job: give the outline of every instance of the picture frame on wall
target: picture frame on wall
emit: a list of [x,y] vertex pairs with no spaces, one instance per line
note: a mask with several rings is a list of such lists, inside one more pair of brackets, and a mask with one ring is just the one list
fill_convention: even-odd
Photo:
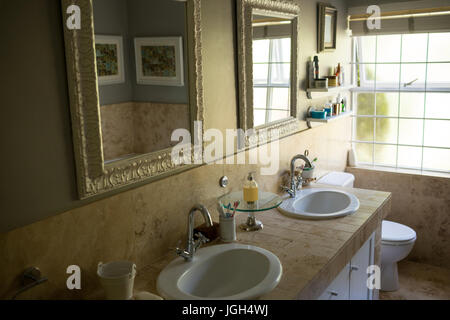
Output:
[[124,58],[123,49],[123,40],[122,36],[100,35],[96,35],[95,38],[96,64],[97,68],[98,86],[125,83],[125,78]]
[[336,8],[328,4],[324,3],[319,3],[318,6],[318,50],[317,48],[318,53],[330,51],[334,51],[336,49],[337,19],[338,12]]
[[143,85],[178,86],[184,86],[183,50],[183,42],[182,37],[146,37],[144,38],[135,38],[135,49],[136,67],[137,83]]

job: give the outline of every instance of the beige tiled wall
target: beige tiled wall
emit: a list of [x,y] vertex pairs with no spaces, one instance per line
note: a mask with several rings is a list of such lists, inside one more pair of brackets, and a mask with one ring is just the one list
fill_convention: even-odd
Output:
[[407,259],[437,266],[450,268],[450,185],[450,179],[442,177],[435,177],[423,175],[391,172],[357,168],[348,168],[347,171],[352,173],[356,176],[355,187],[360,188],[392,192],[392,210],[387,219],[404,224],[414,229],[418,235],[414,248]]
[[[216,197],[232,190],[239,190],[246,174],[251,170],[258,170],[260,165],[216,165],[204,166],[118,194],[109,198],[58,215],[31,225],[0,235],[0,297],[7,298],[19,285],[19,274],[28,266],[39,266],[44,275],[50,277],[48,282],[24,294],[22,298],[83,298],[99,287],[96,271],[97,262],[127,259],[134,261],[140,269],[170,251],[185,234],[189,209],[196,203],[201,203],[207,206],[216,218]],[[318,157],[318,175],[333,170],[344,170],[346,163],[346,151],[349,147],[350,131],[350,119],[344,119],[285,138],[280,141],[280,168],[277,174],[269,176],[256,175],[261,187],[265,190],[278,191],[281,173],[288,168],[289,159],[296,153],[301,153],[306,149],[310,150],[311,156]],[[66,268],[70,265],[79,265],[82,270],[82,292],[72,292],[66,289]],[[221,189],[218,184],[219,178],[225,174],[230,177],[230,186],[226,189]]]
[[171,142],[171,135],[174,130],[180,128],[190,129],[190,124],[189,106],[185,104],[176,104],[145,102],[127,102],[125,103],[101,106],[102,134],[105,160],[110,160],[118,158],[125,155],[134,154],[144,154],[168,148],[179,142]]

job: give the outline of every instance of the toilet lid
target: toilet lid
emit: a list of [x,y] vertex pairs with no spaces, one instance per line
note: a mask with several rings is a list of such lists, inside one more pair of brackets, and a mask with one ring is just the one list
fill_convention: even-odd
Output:
[[398,241],[396,242],[404,241],[408,241],[416,238],[416,232],[411,228],[407,226],[397,223],[389,221],[384,220],[382,223],[382,241]]

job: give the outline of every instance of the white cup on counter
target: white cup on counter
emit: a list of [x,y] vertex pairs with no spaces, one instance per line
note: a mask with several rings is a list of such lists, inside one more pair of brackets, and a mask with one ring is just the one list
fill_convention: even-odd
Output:
[[234,216],[232,217],[225,217],[221,215],[220,216],[219,220],[220,236],[222,241],[225,242],[231,242],[236,241],[236,220]]

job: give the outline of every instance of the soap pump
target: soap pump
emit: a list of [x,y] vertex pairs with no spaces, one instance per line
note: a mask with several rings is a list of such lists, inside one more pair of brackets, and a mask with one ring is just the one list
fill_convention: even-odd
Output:
[[259,200],[258,199],[258,185],[254,178],[254,172],[250,172],[248,175],[243,187],[243,198],[245,202],[250,203],[254,203]]

